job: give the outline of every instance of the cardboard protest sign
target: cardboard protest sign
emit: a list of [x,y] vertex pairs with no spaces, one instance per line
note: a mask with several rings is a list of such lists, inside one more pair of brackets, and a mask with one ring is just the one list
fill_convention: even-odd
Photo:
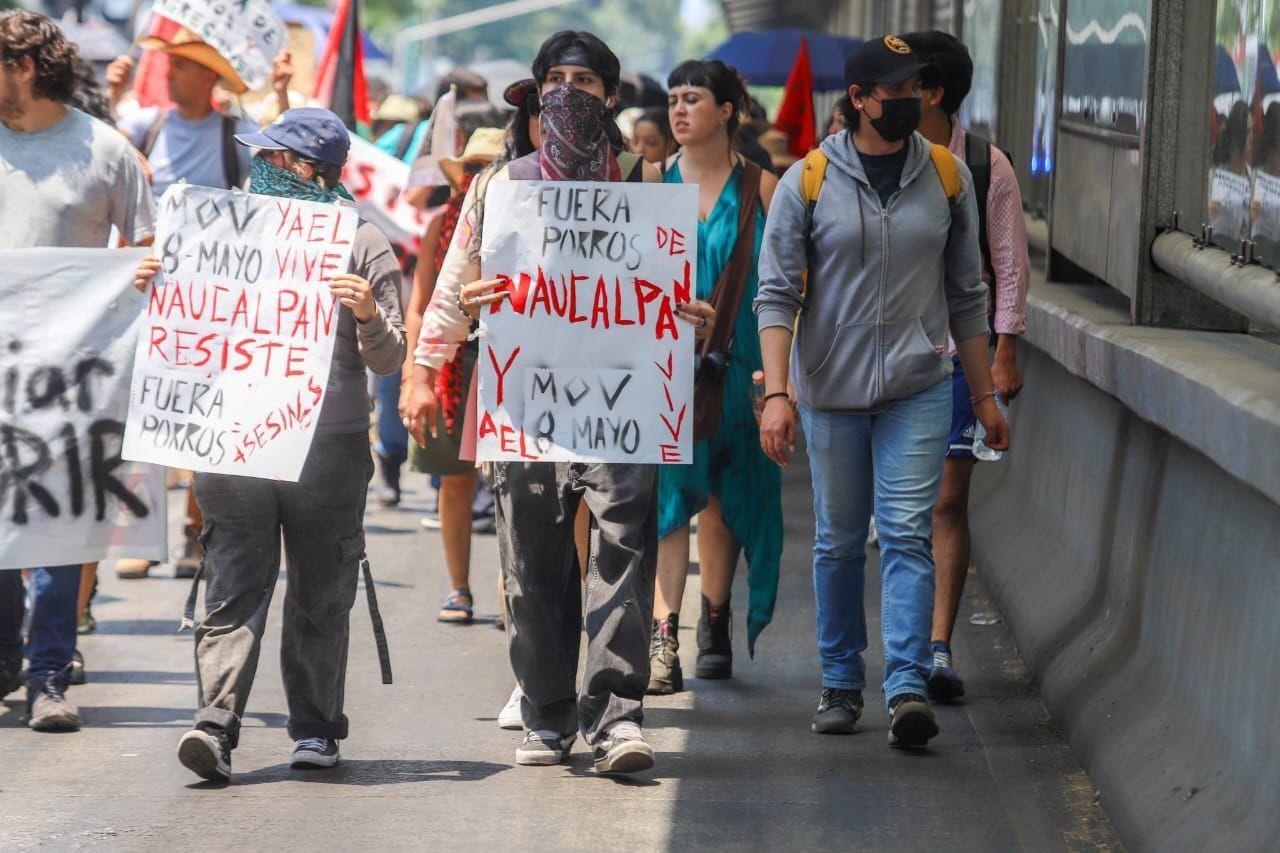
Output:
[[357,212],[348,206],[315,203],[180,184],[171,186],[162,197],[155,246],[164,268],[150,290],[137,349],[124,447],[125,458],[200,471],[297,481],[306,459],[327,386],[340,306],[327,288],[332,277],[347,271],[357,224]]
[[697,186],[656,184],[494,181],[487,188],[482,251],[483,276],[502,279],[511,297],[486,309],[481,321],[478,409],[478,459],[486,461],[584,461],[679,464],[691,462],[693,423],[694,329],[675,315],[676,305],[695,298]]
[[343,183],[356,201],[361,216],[379,228],[392,245],[404,270],[407,261],[417,257],[427,221],[425,213],[404,201],[402,195],[407,186],[409,175],[409,166],[397,158],[382,151],[353,133],[349,157],[343,171]]
[[143,464],[122,462],[120,452],[131,372],[143,298],[132,286],[134,269],[146,250],[45,248],[0,251],[0,262],[6,273],[0,280],[0,486],[0,570],[73,564],[115,557],[165,559],[166,501],[163,469]]
[[250,90],[260,89],[269,81],[275,58],[286,45],[286,26],[267,0],[212,0],[208,2],[193,2],[189,0],[156,0],[152,7],[152,12],[186,27],[212,46],[228,61]]

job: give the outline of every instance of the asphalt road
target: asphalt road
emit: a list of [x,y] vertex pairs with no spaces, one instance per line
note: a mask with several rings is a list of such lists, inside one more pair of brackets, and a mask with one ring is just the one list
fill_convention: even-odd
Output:
[[[345,763],[331,771],[291,772],[278,658],[283,573],[230,787],[201,784],[176,761],[176,741],[189,726],[195,700],[191,636],[176,632],[188,586],[160,566],[147,581],[119,581],[104,564],[95,635],[81,639],[91,683],[71,690],[86,723],[79,733],[55,735],[29,732],[16,693],[0,709],[0,850],[48,849],[447,850],[646,850],[725,849],[780,850],[1107,850],[1119,844],[1089,784],[1034,693],[1003,625],[969,625],[969,614],[994,608],[971,582],[956,642],[957,661],[970,689],[965,705],[938,709],[942,732],[926,753],[908,754],[886,747],[887,724],[878,690],[868,692],[862,733],[849,737],[816,736],[807,728],[819,688],[809,564],[813,520],[805,470],[794,465],[786,477],[787,539],[776,620],[760,638],[755,661],[746,658],[743,613],[737,613],[735,679],[723,683],[687,679],[688,691],[648,702],[645,731],[658,754],[655,771],[630,783],[596,777],[581,742],[568,767],[526,768],[513,763],[519,733],[499,731],[494,721],[512,686],[503,633],[494,628],[497,549],[493,536],[477,538],[473,582],[481,622],[467,628],[437,624],[434,614],[448,589],[437,535],[418,528],[426,478],[409,474],[405,506],[368,513],[369,552],[391,647],[396,683],[382,686],[363,593],[357,598],[347,690],[351,737],[341,745]],[[692,674],[698,584],[689,582],[681,631],[686,673]],[[880,678],[877,575],[869,573],[870,679]],[[742,577],[734,598],[746,601]]]

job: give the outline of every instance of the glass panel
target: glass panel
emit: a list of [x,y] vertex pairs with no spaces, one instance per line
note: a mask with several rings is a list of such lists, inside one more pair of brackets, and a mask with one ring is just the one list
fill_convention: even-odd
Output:
[[1220,0],[1217,11],[1210,130],[1210,167],[1208,181],[1207,221],[1213,228],[1213,243],[1236,252],[1244,239],[1254,239],[1259,259],[1275,264],[1280,261],[1280,86],[1274,58],[1280,51],[1280,0]]
[[1064,56],[1062,117],[1064,121],[1082,122],[1108,130],[1137,135],[1144,119],[1144,69],[1146,56],[1148,0],[1071,0],[1067,3],[1066,42]]
[[1048,210],[1054,162],[1054,142],[1059,32],[1059,0],[1040,0],[1036,18],[1036,81],[1030,164],[1031,183],[1027,195],[1029,208],[1037,215],[1043,218]]
[[1280,54],[1280,0],[1264,0],[1258,3],[1256,25],[1249,30],[1257,36],[1251,40],[1256,46],[1256,78],[1249,102],[1257,106],[1252,110],[1255,127],[1254,144],[1251,148],[1253,171],[1251,230],[1257,256],[1270,265],[1280,268],[1280,81],[1276,61]]
[[995,142],[997,92],[996,85],[997,50],[1000,27],[1000,0],[964,0],[961,37],[970,50],[974,64],[972,90],[962,105],[959,117],[966,128]]

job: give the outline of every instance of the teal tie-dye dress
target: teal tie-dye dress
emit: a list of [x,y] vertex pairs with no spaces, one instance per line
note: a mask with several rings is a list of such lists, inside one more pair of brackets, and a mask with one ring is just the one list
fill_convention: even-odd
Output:
[[[686,524],[707,505],[712,493],[720,500],[726,525],[742,545],[748,568],[748,649],[753,655],[755,640],[772,619],[777,593],[783,532],[780,498],[780,469],[763,454],[750,397],[751,377],[762,365],[756,318],[751,306],[758,288],[757,264],[765,222],[764,210],[757,204],[752,263],[734,330],[730,364],[725,383],[723,416],[715,435],[694,445],[693,464],[661,466],[659,482],[659,528],[663,538]],[[698,251],[697,296],[707,300],[731,256],[739,227],[739,192],[743,171],[741,164],[734,169],[707,220],[698,222]],[[678,161],[665,173],[664,182],[682,183]]]

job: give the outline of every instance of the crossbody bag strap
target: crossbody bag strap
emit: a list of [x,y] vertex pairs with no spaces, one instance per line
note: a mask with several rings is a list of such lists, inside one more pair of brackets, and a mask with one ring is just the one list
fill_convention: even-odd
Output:
[[148,128],[143,140],[141,151],[144,157],[150,158],[153,150],[167,121],[169,114],[169,110],[160,107],[157,117]]
[[238,144],[235,140],[236,126],[236,120],[232,117],[224,115],[221,121],[221,151],[224,179],[227,183],[227,189],[237,189],[241,184],[243,179],[240,173],[240,164],[238,152]]
[[745,292],[746,281],[754,252],[753,227],[758,203],[762,172],[758,165],[743,159],[744,170],[739,189],[739,227],[733,251],[708,300],[715,307],[717,319],[710,333],[702,344],[701,353],[726,352],[733,338],[737,315]]

